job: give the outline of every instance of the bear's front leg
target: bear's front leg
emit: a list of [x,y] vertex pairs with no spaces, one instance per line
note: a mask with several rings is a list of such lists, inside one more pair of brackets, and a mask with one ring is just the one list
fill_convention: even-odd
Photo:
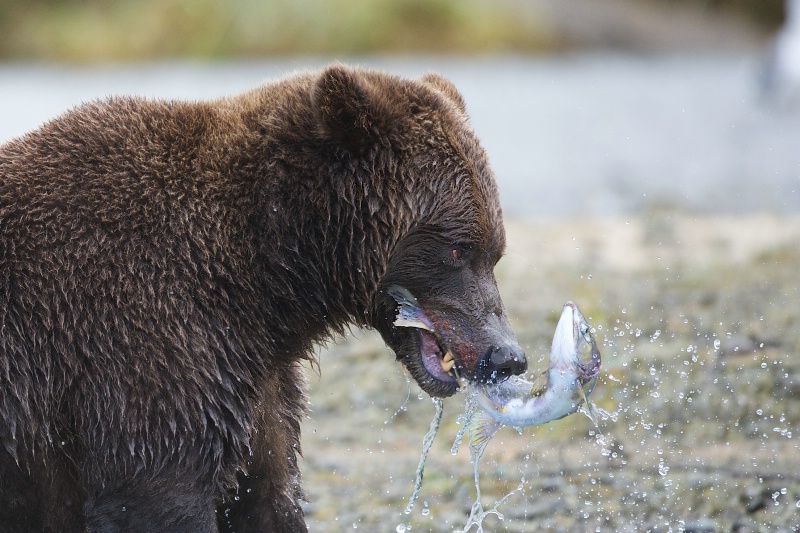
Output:
[[67,456],[58,452],[42,453],[37,457],[28,457],[21,465],[17,459],[0,446],[0,533],[44,533],[79,532],[85,530],[83,512],[83,491],[78,481],[79,473]]
[[238,475],[239,485],[237,490],[227,495],[226,500],[218,510],[220,532],[233,531],[240,533],[261,532],[290,533],[306,533],[307,529],[301,504],[306,498],[301,486],[297,457],[300,452],[300,420],[306,411],[305,382],[301,367],[298,363],[267,379],[255,419],[256,427],[251,436],[251,448],[246,454],[246,472]]
[[195,482],[185,479],[173,472],[163,470],[154,475],[149,473],[131,478],[120,485],[91,488],[85,507],[86,522],[87,530],[92,533],[143,532],[163,531],[173,533],[214,533],[218,531],[215,513],[213,492],[207,487],[201,487]]

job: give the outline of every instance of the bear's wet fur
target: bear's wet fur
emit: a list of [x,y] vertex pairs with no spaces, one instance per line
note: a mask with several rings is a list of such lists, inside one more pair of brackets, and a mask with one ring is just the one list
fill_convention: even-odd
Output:
[[[315,344],[353,324],[377,328],[424,390],[443,397],[457,391],[457,381],[434,366],[447,350],[455,356],[458,375],[476,381],[524,371],[525,360],[510,330],[492,272],[505,244],[495,180],[468,120],[463,100],[451,82],[434,73],[415,80],[334,64],[322,72],[298,74],[234,97],[202,102],[161,101],[120,97],[84,104],[0,148],[0,531],[305,531],[298,464],[300,425],[306,409],[303,370]],[[397,306],[384,290],[395,283],[411,291],[437,327],[436,344],[422,332],[392,326]]]

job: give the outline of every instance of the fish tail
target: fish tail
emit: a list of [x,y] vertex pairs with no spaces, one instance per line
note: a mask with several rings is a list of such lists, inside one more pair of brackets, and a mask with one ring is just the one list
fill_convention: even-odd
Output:
[[476,409],[471,416],[469,421],[470,443],[470,447],[474,449],[481,449],[496,432],[500,428],[501,424],[495,420],[481,409]]
[[390,285],[386,290],[391,297],[396,300],[398,304],[407,306],[416,307],[417,303],[417,299],[406,289],[398,285]]
[[387,293],[398,303],[399,307],[394,325],[400,327],[409,327],[426,329],[430,331],[434,331],[434,327],[430,320],[419,306],[416,298],[406,289],[397,285],[393,285],[387,288]]
[[433,327],[422,313],[407,313],[401,309],[398,313],[396,319],[393,324],[398,327],[405,327],[425,329],[430,331],[434,331]]

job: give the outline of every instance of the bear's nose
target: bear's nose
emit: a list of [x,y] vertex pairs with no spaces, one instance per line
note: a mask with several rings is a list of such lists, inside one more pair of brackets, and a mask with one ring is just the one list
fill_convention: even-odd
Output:
[[521,348],[516,344],[512,345],[507,344],[502,346],[497,346],[489,348],[480,361],[476,374],[476,380],[482,383],[487,383],[501,381],[513,375],[518,375],[524,373],[527,369],[527,360],[525,355]]

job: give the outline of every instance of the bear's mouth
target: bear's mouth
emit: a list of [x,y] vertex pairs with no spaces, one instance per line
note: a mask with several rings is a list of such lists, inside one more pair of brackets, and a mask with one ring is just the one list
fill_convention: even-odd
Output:
[[386,288],[386,293],[393,301],[390,312],[393,317],[392,326],[391,342],[402,363],[421,388],[432,396],[445,397],[453,395],[458,389],[458,374],[461,368],[457,353],[449,348],[439,330],[436,317],[425,310],[417,300],[409,291],[398,285],[393,285]]
[[447,383],[457,383],[457,375],[456,360],[452,351],[447,348],[442,341],[435,333],[422,329],[415,329],[418,349],[418,355],[423,367],[431,377],[439,381]]

